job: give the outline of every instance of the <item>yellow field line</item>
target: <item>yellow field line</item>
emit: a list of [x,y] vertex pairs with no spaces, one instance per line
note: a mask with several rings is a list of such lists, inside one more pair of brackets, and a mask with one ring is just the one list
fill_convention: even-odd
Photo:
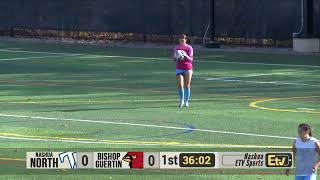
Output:
[[297,97],[279,98],[273,98],[261,100],[250,103],[250,107],[259,109],[272,111],[283,112],[293,112],[298,113],[300,112],[305,113],[320,114],[320,112],[319,111],[303,110],[287,109],[271,108],[260,106],[258,104],[266,102],[274,101],[285,100],[300,99],[304,99],[319,98],[320,96],[308,96],[306,97]]
[[152,144],[161,145],[177,145],[181,146],[200,147],[206,147],[227,148],[269,148],[267,149],[276,148],[290,148],[290,146],[273,146],[253,145],[244,145],[224,144],[201,144],[191,143],[179,142],[171,141],[173,142],[168,142],[162,141],[164,142],[158,141],[138,141],[118,140],[101,140],[90,138],[79,138],[59,137],[39,136],[28,135],[24,135],[12,133],[0,133],[1,136],[12,137],[17,137],[35,139],[35,138],[39,139],[48,140],[66,140],[83,141],[100,142],[113,143],[117,143],[121,144],[124,143],[138,145],[148,145]]
[[45,139],[60,140],[69,140],[86,141],[97,141],[104,142],[121,143],[125,143],[138,144],[136,143],[143,144],[179,144],[183,144],[185,143],[175,142],[152,142],[138,141],[134,141],[116,140],[100,140],[92,138],[79,138],[61,137],[57,137],[41,136],[27,135],[23,135],[12,133],[0,133],[0,135],[4,136],[13,137],[31,138]]
[[10,158],[6,158],[0,157],[0,160],[11,161],[27,161],[24,159]]
[[31,138],[47,139],[64,140],[71,140],[88,141],[98,141],[98,139],[86,138],[77,138],[61,137],[57,137],[41,136],[27,135],[23,135],[12,133],[0,133],[0,135],[5,136],[14,137]]

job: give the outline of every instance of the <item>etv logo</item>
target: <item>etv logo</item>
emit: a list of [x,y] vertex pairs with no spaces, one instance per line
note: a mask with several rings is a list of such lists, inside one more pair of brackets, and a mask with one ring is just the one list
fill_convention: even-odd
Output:
[[267,153],[266,156],[266,166],[269,167],[292,167],[293,163],[293,157],[291,153]]

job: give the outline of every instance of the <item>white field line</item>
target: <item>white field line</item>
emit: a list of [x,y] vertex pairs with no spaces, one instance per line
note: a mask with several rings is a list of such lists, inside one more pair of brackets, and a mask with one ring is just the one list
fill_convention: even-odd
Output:
[[257,77],[267,76],[282,75],[291,75],[297,73],[303,73],[301,74],[310,73],[319,72],[320,70],[315,70],[311,71],[291,71],[287,72],[271,73],[258,73],[243,75],[244,76],[225,77],[211,78],[214,79],[231,79],[240,78]]
[[297,71],[297,73],[305,74],[312,73],[319,72],[320,70],[312,70],[310,71]]
[[169,129],[182,130],[191,130],[200,132],[215,133],[222,134],[239,135],[243,136],[260,137],[268,138],[283,139],[285,139],[292,140],[296,138],[290,137],[281,136],[267,135],[249,133],[245,133],[226,131],[221,131],[206,129],[196,129],[198,128],[192,129],[184,127],[166,126],[159,125],[145,124],[130,123],[124,122],[101,121],[91,120],[81,119],[77,119],[57,118],[44,117],[34,116],[14,115],[10,114],[0,114],[0,116],[5,117],[25,118],[32,119],[52,120],[57,121],[61,121],[80,122],[89,123],[110,124],[120,125],[131,126],[139,127],[154,128]]
[[53,58],[66,57],[70,57],[75,55],[52,55],[50,56],[37,56],[31,57],[15,58],[10,58],[0,59],[0,61],[9,61],[24,60],[38,59],[49,58]]
[[[169,58],[153,58],[139,57],[119,56],[98,55],[92,54],[82,54],[76,53],[78,54],[70,53],[59,53],[55,52],[35,51],[28,51],[16,50],[4,49],[0,49],[0,52],[12,52],[31,53],[43,54],[64,55],[84,56],[89,56],[89,59],[92,55],[93,56],[96,58],[120,58],[135,59],[154,60],[172,60]],[[302,65],[282,64],[278,64],[260,63],[240,62],[233,62],[217,61],[205,60],[207,61],[201,60],[196,60],[196,62],[205,62],[209,63],[226,64],[231,64],[250,65],[256,65],[271,66],[275,66],[294,67],[315,68],[320,68],[320,66],[312,65]]]
[[266,76],[281,75],[286,75],[290,73],[265,73],[263,74],[251,74],[243,76],[240,77],[257,77]]
[[287,82],[271,81],[253,81],[247,80],[231,79],[234,78],[239,78],[237,77],[219,77],[217,78],[208,78],[205,80],[210,81],[215,81],[232,82],[243,82],[247,83],[262,84],[271,84],[282,85],[286,85],[303,86],[316,87],[320,87],[320,83],[319,85],[309,84],[301,83]]
[[[24,53],[39,54],[43,54],[58,55],[69,55],[72,53],[58,53],[54,52],[38,51],[30,51],[20,50],[4,49],[0,49],[1,52],[11,52]],[[82,55],[80,54],[71,54],[74,55]]]
[[316,109],[306,108],[297,108],[298,110],[311,111],[316,111]]
[[120,56],[101,55],[90,54],[72,53],[59,53],[55,52],[37,51],[32,51],[14,50],[4,49],[0,49],[0,52],[15,52],[37,54],[44,54],[59,55],[63,55],[80,56],[85,56],[80,58],[86,58],[87,55],[87,58],[121,58],[134,59],[138,59],[155,60],[167,60],[170,58],[154,58],[138,57]]
[[255,77],[269,76],[278,75],[286,75],[290,73],[266,73],[264,74],[250,74],[241,76],[233,77],[232,76],[228,77],[223,77],[211,78],[205,79],[208,80],[218,80],[231,79],[240,78]]

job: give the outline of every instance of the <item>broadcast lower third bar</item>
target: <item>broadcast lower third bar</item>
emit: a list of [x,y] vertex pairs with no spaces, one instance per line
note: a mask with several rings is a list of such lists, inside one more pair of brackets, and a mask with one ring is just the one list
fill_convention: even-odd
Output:
[[255,169],[286,168],[293,168],[293,156],[291,152],[228,152],[28,152],[26,155],[26,168],[29,169]]

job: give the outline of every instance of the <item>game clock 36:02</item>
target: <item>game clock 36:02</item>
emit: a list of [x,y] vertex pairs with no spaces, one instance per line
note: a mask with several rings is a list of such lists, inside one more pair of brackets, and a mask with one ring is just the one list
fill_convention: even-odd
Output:
[[180,167],[214,167],[215,165],[215,155],[212,153],[181,153],[179,156],[179,163]]

